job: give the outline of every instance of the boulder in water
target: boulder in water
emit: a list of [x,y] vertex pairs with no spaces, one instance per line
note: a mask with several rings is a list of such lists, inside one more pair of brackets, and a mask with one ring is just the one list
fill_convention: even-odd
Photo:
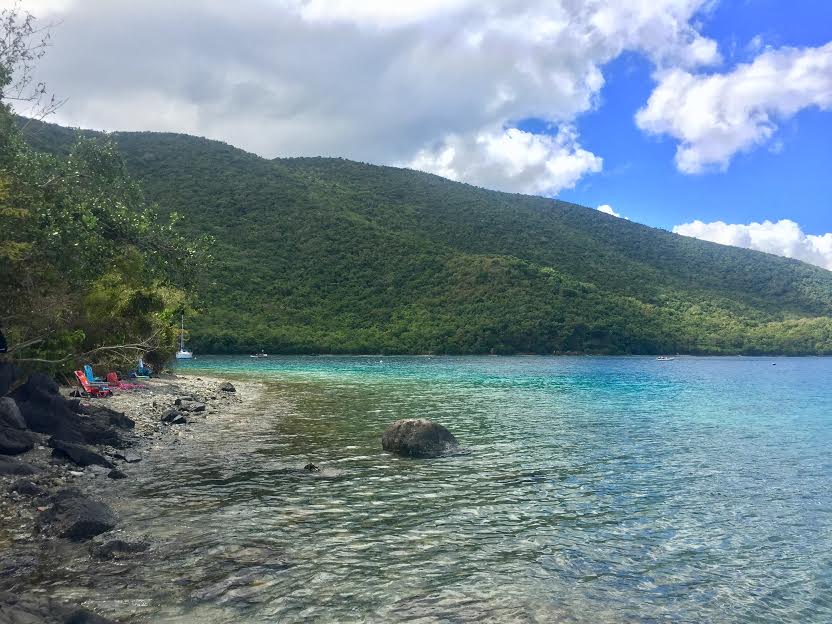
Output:
[[70,604],[64,604],[54,599],[41,595],[26,595],[19,592],[1,592],[0,597],[0,623],[7,624],[117,624],[112,620],[102,617],[89,610]]
[[80,491],[73,489],[66,489],[58,492],[46,500],[50,506],[38,519],[38,528],[40,532],[47,534],[78,541],[89,539],[95,536],[113,529],[117,523],[117,518],[113,511],[105,504],[85,496]]
[[454,436],[443,426],[425,419],[403,419],[392,423],[385,431],[382,438],[382,447],[386,451],[409,457],[420,458],[430,458],[442,455],[458,447],[458,443]]

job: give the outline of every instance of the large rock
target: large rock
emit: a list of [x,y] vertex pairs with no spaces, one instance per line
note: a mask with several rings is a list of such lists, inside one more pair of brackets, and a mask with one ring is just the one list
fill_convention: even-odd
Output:
[[236,388],[229,382],[225,382],[220,386],[220,390],[226,392],[236,392]]
[[25,421],[15,400],[10,397],[0,397],[0,426],[3,426],[15,429],[25,429],[26,425]]
[[117,624],[112,620],[102,617],[86,609],[73,605],[64,604],[43,595],[22,595],[10,592],[0,592],[0,624]]
[[6,427],[0,427],[0,454],[11,455],[17,455],[31,450],[34,446],[35,438],[30,432]]
[[103,456],[92,449],[83,445],[77,444],[54,438],[50,438],[49,444],[53,449],[53,456],[68,459],[78,465],[83,466],[97,465],[112,469],[115,466]]
[[80,413],[90,416],[92,420],[98,421],[102,426],[110,426],[128,430],[134,429],[135,425],[135,421],[130,418],[123,412],[119,412],[109,407],[98,404],[82,404],[80,404]]
[[454,436],[443,426],[425,419],[403,419],[392,423],[385,431],[382,438],[382,447],[386,451],[409,457],[420,458],[428,458],[440,456],[458,447],[458,443]]
[[48,509],[42,513],[38,519],[37,527],[40,532],[49,535],[80,541],[88,539],[105,532],[112,530],[117,525],[117,518],[113,511],[105,504],[85,496],[80,491],[73,489],[66,489],[58,492],[47,499]]
[[[124,446],[124,442],[116,429],[115,421],[127,424],[123,415],[112,410],[82,407],[78,401],[69,401],[58,393],[58,387],[50,377],[40,374],[32,374],[26,382],[13,393],[28,428],[34,431],[51,435],[57,439],[75,443],[102,444],[118,447]],[[91,414],[81,414],[77,412],[91,408]]]

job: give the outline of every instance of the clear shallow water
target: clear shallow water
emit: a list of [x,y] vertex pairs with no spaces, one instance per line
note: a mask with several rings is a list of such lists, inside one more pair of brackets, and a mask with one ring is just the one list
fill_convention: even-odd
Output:
[[[267,380],[266,395],[237,419],[194,427],[197,440],[133,469],[119,506],[132,531],[148,533],[161,544],[146,567],[129,570],[125,582],[100,589],[95,602],[112,614],[135,612],[138,621],[213,622],[319,621],[832,622],[832,359],[682,358],[662,363],[650,358],[457,358],[389,357],[205,358],[180,366],[186,370]],[[470,453],[436,460],[405,460],[380,452],[380,435],[389,421],[406,417],[428,417],[448,426]],[[299,469],[310,460],[325,470],[310,476]]]

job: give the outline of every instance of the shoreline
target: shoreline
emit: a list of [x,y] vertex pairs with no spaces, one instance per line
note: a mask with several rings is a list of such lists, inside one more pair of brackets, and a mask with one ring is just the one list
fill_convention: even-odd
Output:
[[[120,528],[126,521],[111,510],[123,488],[119,485],[130,480],[131,467],[193,439],[194,429],[211,420],[233,417],[244,406],[256,402],[261,395],[261,383],[231,378],[233,382],[210,374],[178,373],[141,381],[143,388],[115,391],[113,397],[75,400],[68,397],[73,388],[61,387],[54,402],[79,409],[73,422],[82,433],[88,433],[85,427],[94,425],[100,443],[78,442],[72,429],[49,433],[28,429],[17,432],[31,438],[32,449],[12,456],[0,454],[0,614],[25,621],[44,622],[82,621],[103,624],[111,621],[85,609],[83,604],[65,604],[51,597],[43,567],[70,569],[81,562],[129,559],[152,547],[153,535],[132,542]],[[31,401],[16,399],[30,425]],[[224,383],[232,383],[233,391],[220,389]]]

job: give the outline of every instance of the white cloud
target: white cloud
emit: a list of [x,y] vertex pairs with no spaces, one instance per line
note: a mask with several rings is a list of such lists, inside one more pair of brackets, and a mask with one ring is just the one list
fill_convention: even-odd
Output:
[[406,166],[438,174],[448,178],[486,186],[496,186],[505,191],[533,194],[554,194],[565,188],[572,188],[584,174],[602,170],[602,159],[579,146],[575,131],[570,127],[562,127],[555,136],[529,133],[515,128],[488,130],[466,136],[450,135],[434,148],[421,150]]
[[659,83],[645,106],[636,114],[636,123],[648,133],[670,135],[680,142],[676,155],[676,164],[680,171],[687,173],[699,173],[713,166],[726,168],[736,153],[748,150],[769,140],[777,129],[777,122],[790,117],[803,109],[814,106],[824,109],[832,108],[832,42],[817,48],[766,50],[751,63],[740,65],[727,74],[696,75],[678,68],[659,73]]
[[597,210],[606,214],[629,221],[629,217],[623,216],[615,211],[609,204],[602,204],[597,207]]
[[[681,66],[689,69],[719,60],[715,43],[701,36],[692,21],[709,0],[521,0],[510,2],[471,0],[425,0],[421,2],[389,2],[378,0],[247,0],[207,3],[195,0],[133,2],[49,0],[43,21],[60,21],[38,75],[58,96],[70,98],[53,121],[110,130],[173,130],[220,139],[266,156],[299,155],[336,155],[377,163],[412,163],[488,187],[546,193],[573,185],[581,176],[600,170],[601,158],[581,148],[571,129],[554,137],[516,130],[517,122],[534,117],[561,129],[573,127],[576,118],[598,105],[605,64],[627,50],[645,55],[659,67]],[[36,3],[33,12],[45,13]]]
[[721,221],[706,223],[698,220],[674,227],[673,232],[684,235],[727,245],[747,248],[796,259],[828,269],[832,271],[832,232],[821,235],[806,235],[795,221],[785,219],[773,222],[767,220],[762,223],[738,224],[728,224]]

